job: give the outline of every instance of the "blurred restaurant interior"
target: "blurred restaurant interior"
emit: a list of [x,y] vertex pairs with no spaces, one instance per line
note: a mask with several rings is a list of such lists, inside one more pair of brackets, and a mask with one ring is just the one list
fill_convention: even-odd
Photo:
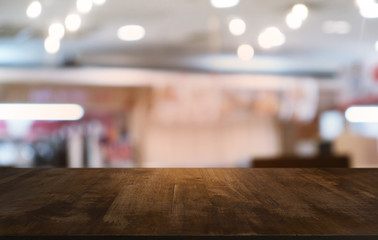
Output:
[[0,0],[0,167],[96,167],[221,167],[335,167],[378,168],[378,1],[372,0],[98,0]]

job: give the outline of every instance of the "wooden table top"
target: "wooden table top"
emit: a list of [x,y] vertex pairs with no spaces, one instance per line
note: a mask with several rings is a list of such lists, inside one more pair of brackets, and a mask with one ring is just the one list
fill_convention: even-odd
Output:
[[12,169],[0,171],[0,239],[41,239],[53,237],[65,239],[84,239],[88,238],[103,239],[174,239],[315,239],[378,239],[378,169]]

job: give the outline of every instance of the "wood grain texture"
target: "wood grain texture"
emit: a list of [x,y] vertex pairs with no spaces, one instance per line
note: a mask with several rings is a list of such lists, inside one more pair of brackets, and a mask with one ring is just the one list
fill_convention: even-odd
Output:
[[269,239],[263,237],[272,236],[289,240],[288,236],[307,237],[326,237],[323,239],[378,239],[378,169],[12,169],[0,171],[0,238],[28,236],[32,239],[37,236],[64,236],[68,237],[87,236],[139,237],[143,239],[178,236],[185,239],[195,236],[209,237],[220,236],[254,239]]

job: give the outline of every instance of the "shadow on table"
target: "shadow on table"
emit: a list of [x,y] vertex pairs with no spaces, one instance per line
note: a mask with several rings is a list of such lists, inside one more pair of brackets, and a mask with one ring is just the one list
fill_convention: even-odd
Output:
[[251,167],[256,168],[349,168],[349,156],[320,155],[311,157],[289,156],[284,156],[269,158],[255,158],[251,163]]

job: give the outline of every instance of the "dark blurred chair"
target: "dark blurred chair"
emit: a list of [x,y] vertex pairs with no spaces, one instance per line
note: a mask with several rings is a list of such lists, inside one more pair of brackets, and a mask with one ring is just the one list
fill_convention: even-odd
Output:
[[284,156],[272,158],[256,158],[251,162],[251,167],[256,168],[349,168],[349,158],[346,156],[322,155],[318,155],[313,157],[288,156]]

